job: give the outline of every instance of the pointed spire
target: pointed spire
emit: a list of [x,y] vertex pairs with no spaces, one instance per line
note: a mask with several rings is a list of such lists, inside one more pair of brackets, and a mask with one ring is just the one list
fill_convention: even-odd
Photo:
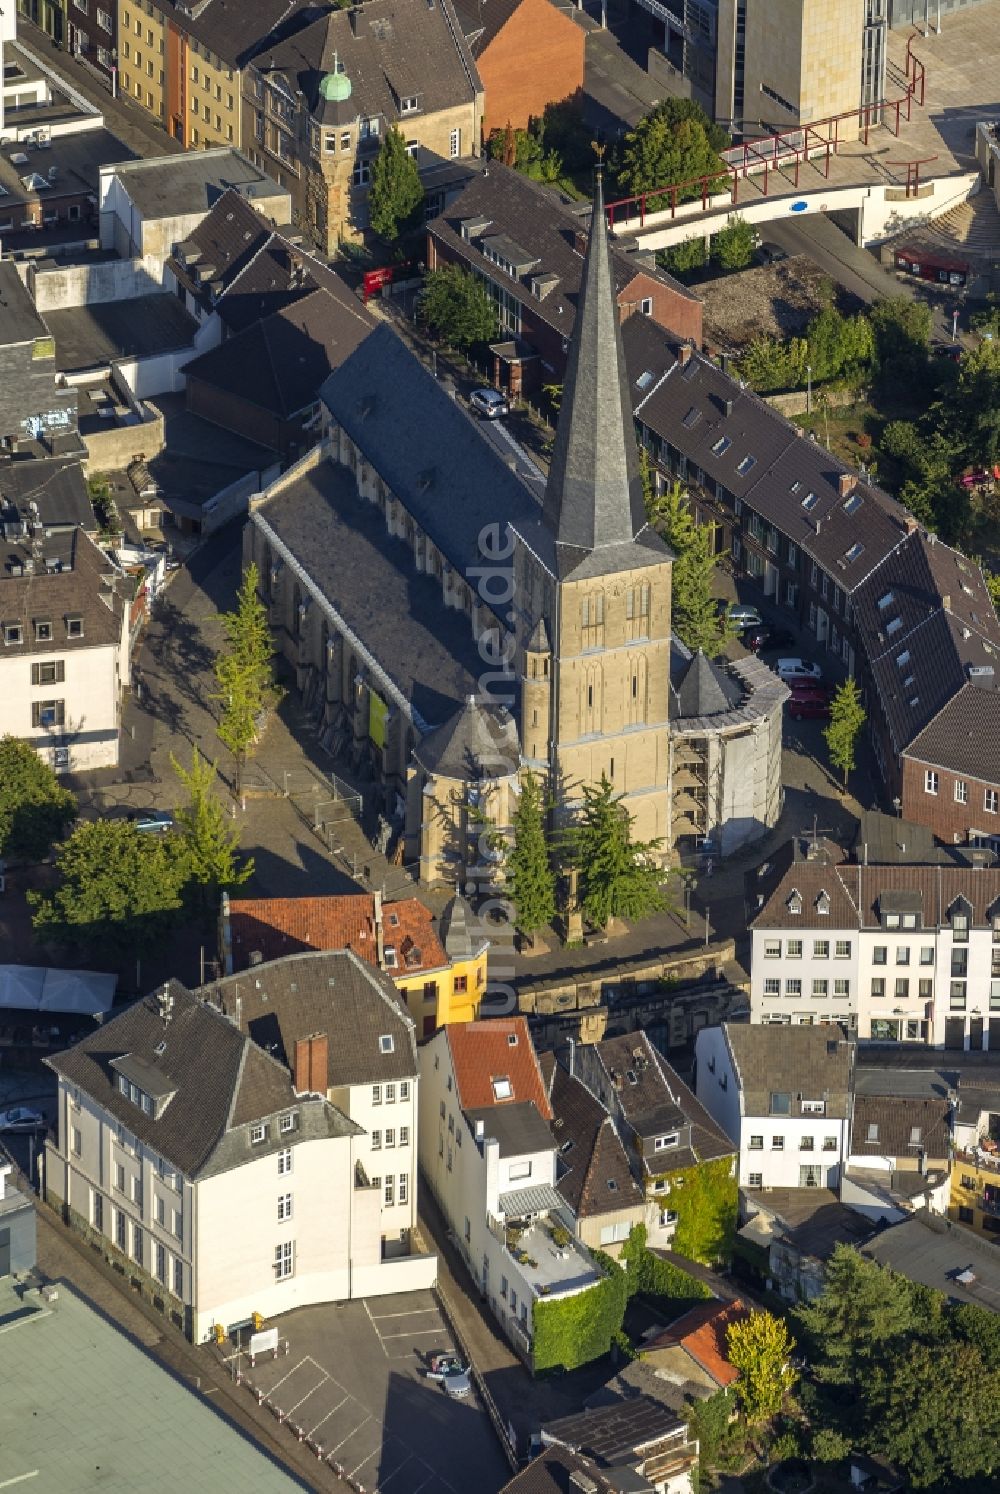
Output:
[[544,516],[558,543],[587,551],[630,542],[646,525],[642,486],[611,263],[601,172],[598,168],[589,241],[584,263],[576,319],[570,346],[558,427],[544,498]]

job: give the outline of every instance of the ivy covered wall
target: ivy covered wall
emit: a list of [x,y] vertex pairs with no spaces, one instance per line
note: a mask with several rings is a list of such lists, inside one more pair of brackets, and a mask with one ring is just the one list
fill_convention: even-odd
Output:
[[663,1178],[670,1190],[656,1195],[658,1202],[668,1205],[678,1216],[672,1247],[677,1253],[706,1265],[728,1264],[731,1258],[736,1231],[738,1208],[738,1186],[733,1159],[729,1157],[698,1164],[692,1167],[664,1174]]

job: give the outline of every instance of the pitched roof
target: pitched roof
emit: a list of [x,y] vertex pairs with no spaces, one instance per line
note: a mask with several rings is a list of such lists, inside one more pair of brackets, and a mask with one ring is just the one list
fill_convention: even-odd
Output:
[[993,784],[1000,782],[1000,694],[991,681],[989,689],[972,682],[964,684],[929,723],[909,743],[904,755],[937,766],[946,766],[950,771]]
[[456,894],[448,903],[442,912],[440,920],[440,935],[446,954],[450,960],[457,961],[468,959],[480,952],[485,941],[474,933],[471,925],[474,919],[471,907],[464,898]]
[[[582,1489],[592,1487],[593,1494],[614,1494],[613,1486],[603,1477],[592,1462],[565,1448],[553,1446],[544,1449],[535,1459],[503,1486],[499,1494],[581,1494]],[[580,1479],[587,1479],[588,1483],[582,1483]]]
[[485,706],[477,695],[469,695],[462,706],[442,725],[424,737],[414,752],[424,770],[444,777],[474,780],[484,777],[504,777],[516,772],[520,761],[519,741],[515,719],[505,707]]
[[[371,893],[336,896],[297,898],[229,899],[229,915],[233,967],[236,972],[247,968],[255,952],[268,962],[299,951],[349,949],[370,966],[378,966],[378,946],[375,923],[375,898]],[[393,952],[385,972],[403,977],[446,968],[450,960],[434,927],[432,912],[415,897],[383,904],[383,938],[386,955]]]
[[[301,90],[313,118],[324,124],[351,124],[360,116],[379,116],[389,125],[402,120],[402,98],[415,95],[424,116],[471,101],[483,88],[450,0],[433,5],[408,3],[404,0],[366,0],[366,4],[351,12],[333,9],[276,46],[260,49],[255,65],[264,73],[281,72],[294,93]],[[345,74],[352,85],[347,99],[328,99],[319,85],[335,69]]]
[[633,1177],[625,1150],[609,1113],[579,1079],[571,1076],[551,1052],[539,1055],[539,1062],[553,1111],[552,1136],[558,1151],[557,1189],[578,1218],[589,1218],[643,1203],[644,1195]]
[[690,1128],[690,1148],[680,1147],[669,1153],[669,1170],[661,1156],[656,1163],[656,1171],[677,1170],[702,1162],[732,1155],[736,1149],[734,1144],[668,1062],[660,1055],[644,1031],[605,1039],[593,1046],[605,1071],[611,1076],[617,1100],[628,1122],[640,1135],[647,1137],[686,1123]]
[[786,1027],[725,1023],[721,1026],[733,1060],[736,1076],[741,1089],[742,1112],[744,1116],[764,1116],[770,1113],[770,1094],[788,1094],[791,1117],[807,1114],[801,1106],[811,1100],[825,1100],[827,1118],[845,1118],[848,1112],[853,1056],[852,1045],[837,1025]]
[[[958,898],[967,901],[973,926],[988,926],[995,912],[1000,913],[1000,868],[959,865],[864,865],[849,863],[834,866],[798,861],[784,871],[751,924],[753,928],[808,929],[878,929],[882,927],[881,909],[891,900],[906,896],[919,916],[919,927],[936,928],[945,924]],[[792,915],[788,905],[794,893],[800,894],[801,912]],[[820,914],[818,904],[823,892],[829,897],[829,914]]]
[[647,524],[611,263],[601,177],[598,173],[589,239],[584,260],[576,320],[572,332],[559,417],[543,503],[544,518],[556,536],[557,545],[587,552],[632,542]]
[[255,0],[251,6],[236,0],[182,0],[172,0],[168,16],[178,29],[191,35],[228,63],[241,67],[272,38],[283,35],[297,24],[302,24],[315,11],[314,0]]
[[[250,1143],[242,1126],[295,1108],[301,1117],[300,1131],[313,1135],[349,1135],[355,1128],[332,1105],[296,1096],[288,1069],[256,1045],[221,1013],[174,980],[161,993],[140,999],[64,1052],[45,1060],[54,1071],[79,1088],[130,1131],[187,1176],[193,1178],[250,1159]],[[126,1057],[158,1076],[159,1088],[171,1096],[158,1117],[148,1113],[121,1093],[114,1061]],[[166,1021],[161,994],[173,1001]]]
[[207,299],[207,293],[197,273],[198,264],[214,268],[213,282],[221,283],[223,291],[271,237],[272,227],[234,187],[227,187],[169,261],[171,269],[178,280],[199,299]]
[[678,1345],[683,1348],[700,1367],[722,1387],[730,1386],[739,1376],[739,1372],[729,1361],[727,1355],[727,1329],[731,1323],[747,1320],[751,1311],[738,1298],[728,1302],[711,1301],[697,1304],[643,1346],[650,1350]]
[[[415,1076],[418,1071],[414,1025],[389,978],[348,950],[290,955],[212,984],[204,990],[260,1048],[289,1066],[294,1062],[295,1042],[317,1033],[328,1036],[328,1088],[398,1080]],[[393,1037],[391,1051],[383,1051],[382,1035]]]
[[375,321],[363,307],[317,288],[183,365],[186,378],[209,384],[282,419],[288,419],[315,403],[321,386],[334,368],[359,345],[375,326]]
[[542,1437],[562,1444],[593,1459],[602,1467],[612,1467],[628,1461],[654,1441],[676,1435],[683,1425],[680,1419],[664,1405],[643,1394],[601,1406],[596,1406],[543,1424]]
[[[932,1158],[945,1158],[949,1155],[950,1134],[950,1106],[947,1098],[927,1098],[856,1093],[852,1117],[850,1151],[852,1156],[877,1156],[916,1161],[923,1155]],[[869,1140],[871,1126],[876,1126],[875,1136]]]
[[[545,1121],[552,1120],[552,1111],[526,1019],[520,1016],[447,1025],[444,1037],[449,1046],[459,1100],[463,1110],[481,1110],[491,1106],[531,1101]],[[495,1092],[495,1080],[509,1080],[510,1094],[501,1099]]]
[[516,12],[522,0],[456,0],[455,10],[473,55],[478,58],[492,42]]
[[[21,642],[4,644],[4,658],[52,653],[54,648],[69,654],[121,642],[124,609],[131,600],[133,584],[84,530],[76,529],[43,540],[43,561],[39,563],[30,546],[0,541],[0,554],[6,564],[0,571],[0,615],[6,623],[22,623]],[[36,641],[34,623],[43,621],[51,623],[51,641]],[[83,627],[79,636],[68,636],[66,618],[81,618]],[[12,561],[26,569],[17,575],[10,568]]]
[[684,670],[676,690],[678,715],[683,718],[706,717],[727,712],[739,705],[745,692],[721,665],[711,660],[699,649]]

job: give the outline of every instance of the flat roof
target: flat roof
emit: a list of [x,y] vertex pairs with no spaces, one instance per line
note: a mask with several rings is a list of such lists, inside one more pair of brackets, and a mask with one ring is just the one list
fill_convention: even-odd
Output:
[[5,345],[14,345],[28,342],[48,335],[47,329],[36,309],[30,294],[22,282],[15,265],[11,260],[0,261],[0,341]]
[[[0,156],[0,210],[6,211],[12,204],[38,200],[44,213],[50,211],[48,204],[85,193],[94,197],[96,219],[96,204],[101,167],[129,158],[130,151],[117,136],[104,127],[81,130],[77,133],[55,136],[50,144],[41,146],[21,141],[5,141]],[[62,226],[74,229],[76,238],[87,237],[87,224],[81,222]],[[42,247],[47,241],[44,232],[35,232],[35,241]],[[19,112],[17,118],[20,128],[26,125]],[[4,234],[5,245],[12,235]]]
[[140,1487],[147,1494],[174,1494],[178,1488],[211,1489],[218,1494],[276,1494],[308,1487],[284,1469],[98,1313],[62,1281],[56,1284],[57,1298],[47,1304],[36,1291],[19,1295],[9,1278],[0,1281],[0,1353],[18,1373],[6,1376],[0,1407],[0,1441],[4,1481],[21,1482],[35,1494],[131,1494]]
[[144,218],[175,217],[208,210],[228,187],[238,187],[242,196],[251,200],[287,195],[285,190],[236,150],[228,146],[212,150],[193,152],[115,163],[111,168]]
[[117,359],[134,356],[141,357],[191,346],[198,325],[175,296],[164,293],[152,293],[127,300],[97,303],[46,312],[46,321],[56,344],[56,368],[60,373],[102,366]]
[[993,1244],[959,1224],[922,1211],[883,1231],[862,1248],[862,1254],[914,1281],[940,1291],[956,1302],[973,1304],[994,1312],[1000,1312],[1000,1255]]

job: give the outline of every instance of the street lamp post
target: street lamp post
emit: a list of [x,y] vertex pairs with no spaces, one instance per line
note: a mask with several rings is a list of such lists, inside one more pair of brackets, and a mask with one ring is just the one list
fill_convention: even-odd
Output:
[[806,368],[807,380],[807,396],[806,415],[811,414],[811,365],[807,364]]

